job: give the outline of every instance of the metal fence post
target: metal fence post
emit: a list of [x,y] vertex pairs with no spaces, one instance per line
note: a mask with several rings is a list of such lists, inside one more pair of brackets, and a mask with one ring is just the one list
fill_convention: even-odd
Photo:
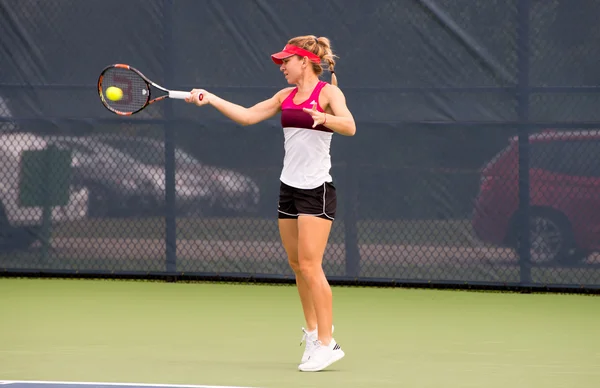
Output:
[[[175,272],[177,267],[176,262],[176,233],[177,229],[176,222],[176,207],[175,203],[176,199],[175,164],[175,132],[169,128],[169,123],[173,116],[172,102],[168,98],[164,103],[164,123],[163,127],[164,131],[165,151],[165,198],[166,204],[165,208],[166,246],[166,272],[171,274]],[[172,44],[172,0],[164,0],[163,39],[164,50],[163,61],[163,67],[165,84],[174,85],[173,79],[172,58],[171,48]]]
[[357,166],[352,162],[352,158],[348,158],[345,167],[345,197],[344,206],[345,210],[344,219],[344,235],[346,258],[346,276],[350,278],[355,278],[359,276],[360,272],[360,252],[358,244],[358,233],[357,229],[358,215],[358,193]]
[[520,281],[522,285],[531,284],[530,231],[530,187],[529,164],[529,97],[530,87],[529,83],[530,37],[530,11],[531,5],[530,0],[518,0],[518,24],[517,43],[518,65],[517,106],[518,118],[519,180],[519,212],[518,227],[520,231],[519,236],[518,251],[520,270]]

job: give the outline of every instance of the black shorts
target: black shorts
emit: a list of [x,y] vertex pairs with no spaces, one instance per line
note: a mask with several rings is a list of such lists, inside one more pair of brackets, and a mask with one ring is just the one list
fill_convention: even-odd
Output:
[[337,203],[336,189],[332,183],[328,182],[314,189],[301,189],[289,186],[281,181],[278,208],[278,215],[280,219],[294,219],[301,215],[309,215],[331,220],[335,218]]

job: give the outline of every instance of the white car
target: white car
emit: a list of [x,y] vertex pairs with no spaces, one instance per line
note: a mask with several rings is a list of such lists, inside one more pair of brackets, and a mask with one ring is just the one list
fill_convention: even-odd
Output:
[[[42,150],[46,148],[46,141],[38,136],[28,133],[0,133],[0,249],[25,249],[38,239],[38,231],[43,222],[43,209],[39,207],[26,207],[21,204],[20,197],[21,164],[23,152],[27,150]],[[66,206],[57,206],[52,209],[51,222],[55,223],[82,219],[87,217],[89,192],[87,188],[81,187],[70,187],[70,196]]]

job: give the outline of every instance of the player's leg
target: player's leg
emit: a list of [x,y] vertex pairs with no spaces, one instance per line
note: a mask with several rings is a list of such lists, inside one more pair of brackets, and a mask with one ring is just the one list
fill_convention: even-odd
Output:
[[294,188],[293,188],[282,183],[280,187],[279,203],[278,206],[279,229],[281,240],[287,255],[290,266],[294,272],[298,291],[306,323],[307,328],[302,328],[304,333],[301,343],[305,341],[305,348],[301,359],[301,363],[307,362],[315,348],[315,342],[318,338],[316,329],[317,325],[317,320],[312,299],[308,285],[301,274],[298,262],[298,240],[297,211],[294,200]]
[[324,344],[328,344],[332,337],[332,292],[323,270],[322,265],[323,257],[332,225],[332,221],[318,217],[301,215],[298,219],[298,253],[299,269],[302,277],[308,286],[316,314],[319,340]]
[[318,333],[318,340],[310,358],[299,366],[300,371],[313,372],[320,371],[344,357],[345,354],[332,336],[333,327],[332,292],[322,267],[323,257],[332,224],[332,220],[314,216],[299,216],[298,223],[298,253],[300,270],[310,289],[317,317]]
[[332,336],[333,332],[332,291],[323,270],[323,258],[329,237],[336,210],[337,200],[335,187],[330,182],[311,190],[296,190],[296,206],[298,210],[298,259],[300,271],[310,290],[317,318],[318,340],[315,348],[309,360],[298,367],[302,371],[320,371],[345,356],[343,352]]
[[317,319],[312,299],[308,285],[301,274],[298,259],[298,223],[297,219],[291,218],[279,218],[279,230],[283,246],[287,255],[289,264],[295,274],[297,287],[306,323],[306,328],[308,332],[316,331],[317,325]]

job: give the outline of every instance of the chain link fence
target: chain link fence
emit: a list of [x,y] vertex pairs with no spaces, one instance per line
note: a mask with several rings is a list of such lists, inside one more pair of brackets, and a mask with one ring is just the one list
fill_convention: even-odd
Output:
[[268,59],[290,37],[311,32],[330,37],[340,58],[335,71],[358,125],[355,138],[333,137],[332,173],[338,192],[338,210],[323,263],[330,279],[392,283],[428,283],[580,287],[600,287],[600,141],[597,85],[600,31],[592,16],[600,13],[597,2],[582,0],[576,8],[567,0],[460,1],[453,4],[430,0],[301,2],[292,9],[277,1],[247,1],[233,7],[218,1],[103,1],[101,7],[74,1],[0,0],[0,130],[0,269],[4,272],[38,272],[275,278],[293,279],[277,229],[277,204],[284,138],[277,118],[243,129],[209,107],[202,109],[174,101],[161,102],[128,119],[116,118],[102,107],[94,87],[100,70],[110,63],[129,63],[168,88],[184,90],[200,86],[246,107],[273,95],[281,86],[281,76]]

